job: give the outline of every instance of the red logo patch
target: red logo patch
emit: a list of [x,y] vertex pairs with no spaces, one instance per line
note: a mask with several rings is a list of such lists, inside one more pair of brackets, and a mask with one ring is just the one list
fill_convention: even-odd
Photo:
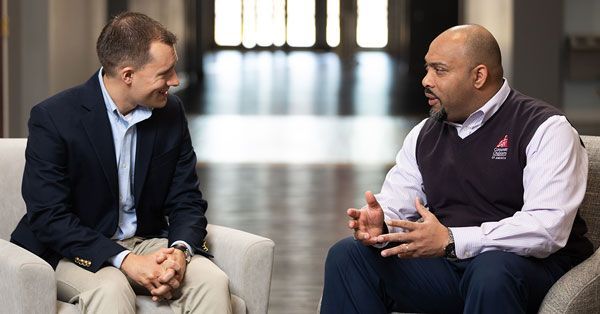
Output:
[[508,135],[504,135],[504,136],[499,142],[494,149],[491,159],[500,160],[505,160],[507,157],[507,155],[509,147],[509,142]]

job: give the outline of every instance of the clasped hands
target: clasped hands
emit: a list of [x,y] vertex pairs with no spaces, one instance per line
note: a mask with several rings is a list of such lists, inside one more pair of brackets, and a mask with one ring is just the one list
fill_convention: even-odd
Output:
[[184,277],[187,264],[184,253],[180,250],[172,248],[162,248],[157,251],[146,255],[137,255],[131,252],[126,256],[121,265],[121,270],[131,279],[147,289],[151,293],[153,301],[157,302],[163,300],[168,300],[172,298],[174,290],[180,287]]
[[370,245],[392,243],[400,244],[380,251],[383,257],[393,256],[395,255],[402,258],[435,257],[444,256],[444,249],[449,241],[448,229],[443,225],[439,221],[421,202],[418,197],[415,200],[415,205],[417,212],[422,216],[418,223],[406,220],[389,220],[385,222],[388,227],[401,227],[406,232],[388,233],[384,233],[384,214],[382,208],[372,193],[367,190],[365,197],[367,205],[360,209],[352,208],[348,209],[347,213],[350,218],[348,225],[349,228],[354,230],[354,238],[365,245]]

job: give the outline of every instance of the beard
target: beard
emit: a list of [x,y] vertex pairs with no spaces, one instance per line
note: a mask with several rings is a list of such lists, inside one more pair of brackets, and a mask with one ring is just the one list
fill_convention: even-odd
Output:
[[439,122],[443,122],[447,120],[447,113],[444,107],[440,107],[439,111],[432,108],[430,111],[430,117]]

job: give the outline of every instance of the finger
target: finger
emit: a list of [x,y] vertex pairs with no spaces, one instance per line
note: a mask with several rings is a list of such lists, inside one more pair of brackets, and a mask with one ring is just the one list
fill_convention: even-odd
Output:
[[378,202],[375,197],[371,191],[366,191],[365,194],[365,198],[369,209],[373,209],[380,208],[380,206]]
[[391,219],[384,222],[389,226],[396,227],[400,227],[409,231],[411,231],[416,229],[420,227],[419,223],[409,221],[405,220],[395,219]]
[[419,197],[416,197],[415,200],[415,204],[417,212],[421,215],[421,217],[425,218],[430,215],[431,215],[430,211],[423,205]]
[[353,229],[357,230],[359,228],[359,224],[357,220],[350,220],[349,219],[348,224],[349,229]]
[[164,300],[168,300],[172,299],[172,295],[171,292],[167,292],[167,293],[161,296],[152,296],[152,300],[155,302],[159,302]]
[[161,284],[159,287],[155,288],[150,291],[151,295],[161,297],[165,296],[171,290],[171,286],[170,286],[166,284]]
[[408,257],[410,256],[410,252],[409,245],[405,243],[400,245],[387,249],[381,251],[381,255],[384,257],[392,256],[396,255],[399,257]]
[[167,261],[167,255],[161,252],[162,253],[157,254],[156,259],[157,260],[155,260],[157,264],[162,264],[166,259]]
[[175,277],[176,273],[176,272],[174,269],[170,268],[166,270],[162,276],[158,278],[158,279],[161,284],[165,284],[167,283]]
[[399,242],[411,242],[413,239],[411,234],[407,233],[392,233],[388,234],[384,234],[380,235],[375,239],[377,243]]
[[355,234],[355,239],[363,241],[365,240],[369,240],[371,238],[369,233],[358,231],[356,231]]
[[180,285],[180,281],[174,278],[168,282],[168,285],[172,287],[172,289],[178,289]]
[[354,219],[359,219],[360,215],[360,210],[355,208],[349,208],[347,211],[347,215]]

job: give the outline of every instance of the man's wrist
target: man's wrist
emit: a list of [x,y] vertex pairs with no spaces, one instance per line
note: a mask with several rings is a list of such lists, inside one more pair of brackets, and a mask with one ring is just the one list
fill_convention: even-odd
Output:
[[115,267],[120,269],[124,260],[131,252],[130,250],[124,250],[118,254],[109,258],[108,261],[109,263]]
[[178,250],[182,251],[185,257],[186,263],[188,263],[190,262],[193,255],[192,254],[192,253],[187,246],[181,243],[176,243],[170,246]]
[[446,245],[444,249],[444,257],[450,259],[456,259],[457,257],[455,249],[455,244],[453,234],[450,228],[446,228],[448,232],[448,240]]

